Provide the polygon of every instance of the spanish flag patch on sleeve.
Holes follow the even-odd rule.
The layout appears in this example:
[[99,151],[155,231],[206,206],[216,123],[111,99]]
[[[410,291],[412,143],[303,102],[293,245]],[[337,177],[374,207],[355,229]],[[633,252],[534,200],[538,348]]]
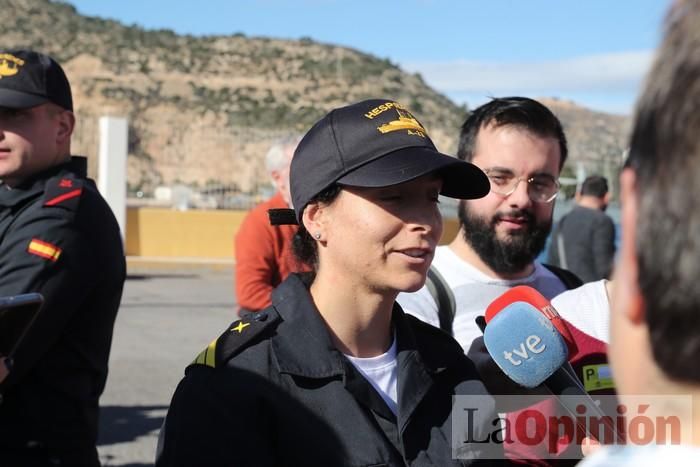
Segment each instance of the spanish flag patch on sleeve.
[[47,242],[45,242],[34,237],[30,242],[27,251],[31,254],[33,254],[52,261],[57,261],[62,251],[60,248]]

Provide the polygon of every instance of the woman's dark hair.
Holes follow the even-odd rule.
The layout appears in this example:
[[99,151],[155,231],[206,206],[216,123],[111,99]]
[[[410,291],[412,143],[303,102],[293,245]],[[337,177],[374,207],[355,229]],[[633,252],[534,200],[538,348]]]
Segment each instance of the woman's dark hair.
[[[302,223],[300,223],[297,233],[294,236],[292,242],[292,250],[298,262],[312,266],[315,271],[318,266],[318,252],[316,240],[313,239]],[[339,194],[342,188],[337,184],[333,184],[311,199],[309,203],[314,202],[331,203]]]

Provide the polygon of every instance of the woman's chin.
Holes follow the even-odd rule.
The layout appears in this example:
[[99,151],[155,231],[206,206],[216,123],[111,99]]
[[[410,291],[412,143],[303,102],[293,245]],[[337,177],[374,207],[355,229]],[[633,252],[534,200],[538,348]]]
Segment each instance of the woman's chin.
[[417,277],[408,279],[404,282],[403,287],[399,288],[400,292],[405,292],[410,293],[415,292],[421,289],[425,283],[426,279],[425,275],[418,275]]

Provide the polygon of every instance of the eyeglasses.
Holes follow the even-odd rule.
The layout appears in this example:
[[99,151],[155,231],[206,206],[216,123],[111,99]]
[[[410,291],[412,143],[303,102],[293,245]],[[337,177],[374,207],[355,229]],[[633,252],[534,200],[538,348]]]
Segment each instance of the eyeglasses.
[[556,198],[561,184],[552,176],[547,174],[540,174],[529,178],[517,177],[510,171],[501,169],[485,169],[484,172],[490,180],[491,187],[491,191],[505,197],[510,196],[517,188],[520,182],[525,181],[528,185],[526,190],[531,201],[539,203],[550,203]]

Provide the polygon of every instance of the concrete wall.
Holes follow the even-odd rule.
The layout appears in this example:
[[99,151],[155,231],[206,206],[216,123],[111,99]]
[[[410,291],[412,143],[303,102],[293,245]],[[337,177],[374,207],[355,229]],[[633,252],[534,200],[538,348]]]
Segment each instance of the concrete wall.
[[[139,207],[141,208],[127,208],[126,237],[126,254],[130,256],[145,257],[159,257],[213,259],[232,259],[234,254],[233,239],[247,211],[205,210],[180,211],[171,209]],[[449,242],[457,232],[458,226],[456,219],[446,219],[444,232],[441,243]]]

